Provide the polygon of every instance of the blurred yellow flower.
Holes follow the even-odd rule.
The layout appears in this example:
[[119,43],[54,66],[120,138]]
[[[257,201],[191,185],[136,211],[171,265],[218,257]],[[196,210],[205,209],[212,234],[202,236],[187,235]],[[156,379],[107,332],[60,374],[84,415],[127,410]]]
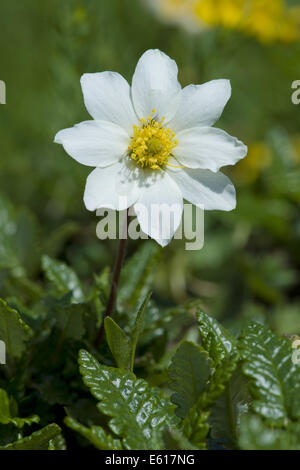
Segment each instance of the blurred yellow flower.
[[244,0],[199,0],[195,3],[194,10],[194,14],[200,19],[209,25],[221,25],[230,28],[234,28],[238,27],[241,23],[243,19],[244,11],[243,13],[244,4]]
[[265,41],[269,42],[277,40],[288,42],[297,40],[299,36],[299,17],[294,14],[297,10],[287,8],[283,0],[253,0],[250,2],[248,1],[244,2],[247,9],[240,28],[258,37],[261,41]]
[[293,138],[292,142],[295,153],[296,159],[297,159],[297,163],[300,162],[300,134],[298,134]]
[[270,42],[278,40],[285,42],[291,42],[296,40],[300,37],[299,33],[300,19],[300,7],[288,7],[284,0],[155,0],[151,0],[151,4],[156,5],[157,12],[165,18],[174,21],[180,22],[193,27],[206,27],[221,26],[230,29],[239,30],[249,35],[254,36],[263,42]]
[[253,183],[259,176],[263,170],[270,166],[272,158],[272,154],[271,150],[268,145],[264,142],[254,142],[249,146],[248,150],[248,154],[247,158],[242,161],[238,164],[234,170],[235,175],[238,179],[246,184]]
[[[250,184],[256,181],[261,174],[272,165],[272,150],[266,142],[262,141],[258,141],[249,145],[247,158],[239,162],[233,169],[234,176],[241,182],[245,184]],[[300,134],[296,134],[290,137],[289,141],[291,145],[291,150],[292,162],[298,166],[300,162]]]

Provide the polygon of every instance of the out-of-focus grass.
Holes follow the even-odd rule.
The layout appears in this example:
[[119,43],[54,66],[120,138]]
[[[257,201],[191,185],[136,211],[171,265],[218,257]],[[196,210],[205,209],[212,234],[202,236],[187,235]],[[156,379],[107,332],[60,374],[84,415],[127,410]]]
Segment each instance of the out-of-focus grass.
[[[98,241],[95,234],[96,216],[85,210],[82,199],[85,180],[89,170],[73,161],[53,140],[56,131],[89,118],[83,104],[79,80],[82,73],[115,69],[130,81],[138,58],[147,48],[159,48],[177,60],[182,84],[199,83],[218,78],[231,78],[233,95],[218,125],[246,142],[250,149],[249,160],[242,162],[235,168],[226,170],[237,187],[238,207],[233,213],[207,213],[205,218],[206,228],[204,249],[196,253],[185,252],[183,243],[174,242],[164,251],[165,259],[157,273],[156,294],[164,304],[179,303],[192,296],[202,297],[206,310],[230,322],[250,316],[269,319],[280,332],[285,332],[285,315],[288,315],[288,333],[297,333],[299,322],[293,327],[293,317],[299,315],[300,172],[298,146],[299,108],[291,103],[291,82],[300,77],[300,43],[283,44],[279,43],[264,44],[237,31],[215,28],[199,33],[190,34],[180,27],[163,22],[138,0],[115,0],[57,1],[12,0],[1,5],[0,29],[1,57],[0,79],[7,83],[7,104],[0,107],[0,175],[1,193],[17,208],[23,206],[35,217],[45,251],[66,222],[76,224],[56,247],[56,255],[70,262],[83,280],[89,280],[93,272],[112,262],[116,243]],[[130,252],[135,250],[135,243],[130,243]],[[38,276],[38,268],[30,275]]]

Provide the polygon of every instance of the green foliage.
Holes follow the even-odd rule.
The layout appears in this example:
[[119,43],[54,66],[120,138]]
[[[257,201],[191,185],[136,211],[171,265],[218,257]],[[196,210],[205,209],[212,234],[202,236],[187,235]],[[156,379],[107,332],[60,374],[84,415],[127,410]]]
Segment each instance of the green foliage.
[[26,342],[30,339],[31,335],[31,330],[27,324],[22,320],[18,312],[12,309],[8,306],[6,302],[0,299],[0,339],[5,342],[7,353],[12,357],[19,358],[24,351],[26,346]]
[[105,330],[106,336],[109,347],[116,362],[118,367],[125,370],[129,368],[129,364],[131,352],[131,347],[130,342],[125,333],[117,324],[114,320],[109,317],[104,319]]
[[170,387],[174,392],[171,398],[173,403],[177,405],[176,413],[182,420],[186,416],[188,411],[194,406],[197,400],[206,387],[207,381],[211,373],[210,359],[207,353],[199,346],[190,342],[185,342],[181,344],[173,357],[169,370],[170,383]]
[[25,418],[21,418],[17,416],[18,408],[16,403],[13,399],[9,399],[6,391],[0,388],[0,424],[9,424],[11,423],[18,428],[23,428],[24,425],[30,425],[34,423],[39,423],[39,416],[35,415]]
[[250,450],[300,450],[299,440],[300,432],[299,424],[290,427],[289,430],[281,430],[268,427],[264,423],[259,417],[250,414],[242,418],[239,442],[241,449]]
[[66,443],[64,438],[62,434],[58,434],[58,435],[49,441],[48,450],[66,450]]
[[160,449],[163,447],[162,434],[162,430],[166,425],[170,425],[174,422],[173,409],[166,399],[163,398],[159,389],[153,388],[149,388],[147,383],[141,379],[137,379],[133,373],[107,367],[99,364],[97,360],[86,351],[81,351],[79,359],[80,369],[85,384],[90,388],[91,392],[99,402],[97,406],[99,411],[110,417],[109,426],[112,432],[121,437],[123,444],[126,449]]
[[77,421],[73,418],[67,417],[64,422],[73,430],[79,433],[92,443],[97,449],[102,450],[122,450],[122,445],[120,439],[115,439],[109,434],[107,434],[103,428],[99,426],[92,426],[90,429],[82,425]]
[[72,293],[72,298],[74,302],[79,302],[84,299],[84,295],[78,278],[74,271],[64,263],[58,261],[50,258],[49,256],[44,255],[42,258],[42,267],[47,279],[52,283],[55,290],[57,294],[61,296],[70,292]]
[[[49,259],[49,272],[56,272],[41,299],[35,296],[31,303],[34,313],[14,300],[9,301],[19,310],[12,309],[6,302],[1,301],[2,337],[7,341],[9,361],[3,370],[9,382],[7,392],[0,374],[0,445],[5,449],[36,449],[63,450],[68,446],[60,427],[51,424],[29,435],[27,427],[38,423],[40,415],[44,423],[51,422],[53,406],[66,408],[68,416],[57,421],[75,435],[79,446],[92,446],[102,450],[135,449],[201,449],[217,447],[221,441],[224,448],[284,448],[293,449],[298,447],[300,405],[299,400],[299,368],[291,363],[292,351],[290,340],[276,335],[265,325],[249,322],[240,337],[234,338],[220,322],[201,311],[197,302],[191,302],[177,309],[159,309],[148,293],[127,325],[130,309],[126,314],[120,301],[116,314],[122,327],[112,318],[104,319],[105,334],[98,352],[93,347],[101,321],[104,298],[108,293],[106,275],[95,276],[95,284],[89,287],[83,304],[75,301],[68,279],[78,279],[67,266]],[[170,351],[163,356],[157,356],[157,338],[161,342],[162,334]],[[76,354],[80,347],[79,368],[84,383],[92,394],[89,398],[79,375]],[[133,364],[138,375],[142,369],[143,379],[132,373]],[[180,332],[183,324],[188,334],[188,339]],[[144,352],[145,345],[153,345],[153,351]],[[118,368],[111,367],[111,353]],[[8,343],[12,332],[13,343]],[[191,321],[196,315],[198,323]],[[16,430],[23,430],[21,437]],[[64,285],[58,290],[60,281]],[[147,277],[144,281],[149,286]]]
[[[0,40],[5,46],[1,59],[2,80],[7,83],[7,104],[0,107],[0,340],[6,343],[6,364],[0,364],[0,447],[54,450],[95,448],[104,449],[134,448],[199,449],[299,449],[299,364],[292,365],[291,339],[300,334],[300,307],[299,282],[300,260],[300,183],[299,108],[291,103],[291,82],[300,76],[300,43],[264,45],[237,32],[213,29],[190,35],[179,26],[169,24],[152,14],[143,0],[64,0],[25,1],[11,0],[1,4]],[[95,234],[97,218],[85,209],[82,199],[85,181],[90,169],[73,161],[53,140],[57,131],[90,118],[84,107],[80,85],[81,73],[111,70],[121,73],[130,83],[139,55],[147,49],[159,47],[177,61],[181,85],[228,77],[232,84],[232,96],[217,126],[240,138],[249,146],[249,157],[224,171],[233,181],[237,190],[237,209],[231,212],[207,211],[205,217],[205,245],[201,251],[185,251],[183,241],[176,240],[163,249],[150,240],[129,241],[115,309],[111,320],[106,320],[106,333],[96,349],[95,342],[107,304],[117,241],[98,240]],[[89,350],[90,379],[96,398],[87,389],[78,370],[78,351]],[[136,402],[141,409],[128,408]]]
[[209,316],[203,312],[198,312],[197,317],[203,347],[207,352],[214,363],[215,366],[217,366],[223,361],[236,355],[236,348],[234,340],[230,336],[226,330],[213,318]]
[[144,300],[138,310],[135,321],[132,331],[131,336],[131,372],[133,369],[136,350],[136,349],[139,337],[143,329],[144,317],[146,310],[146,308],[151,296],[151,293],[149,293]]
[[0,447],[0,450],[47,450],[55,445],[55,439],[60,435],[61,431],[60,427],[55,424],[49,424],[40,430],[33,433],[29,436],[20,439],[16,441],[5,446]]
[[86,313],[86,306],[83,304],[74,304],[70,305],[59,305],[55,308],[54,312],[54,316],[56,320],[56,324],[61,333],[62,340],[67,338],[80,339],[84,336],[85,330],[85,323],[84,321]]
[[201,448],[205,448],[206,444],[205,440],[210,428],[207,421],[209,417],[211,408],[222,394],[236,367],[238,355],[234,340],[229,335],[215,319],[208,317],[204,312],[199,312],[197,316],[198,320],[200,333],[203,347],[211,361],[212,367],[212,372],[207,387],[200,395],[195,403],[189,410],[183,421],[184,434],[193,444]]
[[135,310],[145,298],[149,290],[154,274],[154,270],[161,254],[161,248],[152,242],[148,242],[141,246],[141,248],[135,253],[125,265],[122,271],[121,278],[121,287],[119,297],[120,302],[125,308],[128,307]]
[[32,213],[24,208],[20,209],[16,209],[7,199],[4,195],[0,194],[0,267],[13,269],[20,274],[26,271],[30,273],[34,271],[39,260],[39,254],[38,246],[39,242],[38,227],[37,221]]
[[223,394],[219,396],[211,410],[209,421],[211,428],[211,438],[215,440],[223,440],[228,448],[236,448],[239,431],[239,426],[242,415],[248,412],[251,399],[248,389],[248,382],[246,377],[242,375],[240,368],[239,366],[234,372],[228,383],[227,383]]
[[296,420],[300,418],[300,369],[298,365],[292,364],[291,349],[291,344],[288,339],[280,338],[276,335],[272,333],[269,329],[258,324],[250,324],[246,329],[241,340],[242,350],[242,355],[244,360],[243,371],[245,375],[249,377],[251,386],[250,390],[254,399],[252,406],[255,412],[264,417],[270,425],[281,427],[287,424],[289,420]]

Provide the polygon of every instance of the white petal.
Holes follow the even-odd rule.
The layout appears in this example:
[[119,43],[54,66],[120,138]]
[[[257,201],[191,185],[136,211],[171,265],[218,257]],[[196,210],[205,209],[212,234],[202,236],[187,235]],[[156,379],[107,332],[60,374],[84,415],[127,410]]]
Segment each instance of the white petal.
[[181,190],[184,198],[197,206],[206,210],[219,210],[230,211],[236,207],[236,199],[235,188],[229,179],[222,173],[214,173],[208,170],[192,169],[185,169],[180,171],[172,171],[172,176]]
[[183,209],[183,200],[181,192],[173,179],[165,172],[150,171],[148,172],[144,170],[144,174],[147,175],[144,181],[142,192],[137,202],[134,207],[142,231],[158,242],[162,246],[167,245],[174,235],[180,223]]
[[58,132],[55,137],[55,142],[61,144],[69,155],[82,164],[90,166],[97,166],[104,167],[112,164],[118,161],[123,154],[127,151],[130,140],[129,136],[124,129],[117,125],[106,121],[86,121],[69,128],[65,129]]
[[174,155],[182,165],[192,168],[208,169],[216,173],[222,166],[233,165],[241,159],[245,157],[247,153],[247,147],[240,141],[220,129],[209,127],[198,127],[196,128],[188,129],[177,134],[176,137],[178,144],[173,151]]
[[93,211],[100,208],[109,208],[117,210],[122,210],[126,209],[135,203],[139,196],[140,191],[135,179],[130,179],[126,173],[127,167],[126,162],[120,162],[108,167],[102,168],[97,168],[91,172],[87,179],[84,196],[84,202],[87,209]]
[[194,127],[209,126],[213,125],[220,117],[226,104],[231,96],[231,86],[229,80],[222,79],[218,80],[214,80],[201,85],[189,85],[182,90],[180,104],[174,117],[169,124],[169,127],[175,132]]
[[81,78],[81,83],[85,105],[89,113],[94,119],[112,122],[121,126],[131,135],[133,124],[138,125],[139,123],[132,104],[130,88],[128,83],[120,74],[112,72],[103,72],[101,73],[90,73],[84,74]]
[[171,59],[165,54],[158,50],[148,50],[143,54],[138,63],[133,77],[132,86],[132,94],[134,106],[137,113],[140,118],[147,118],[155,108],[156,114],[158,120],[165,116],[166,122],[173,117],[179,104],[180,94],[181,87],[177,79],[178,69],[175,61]]

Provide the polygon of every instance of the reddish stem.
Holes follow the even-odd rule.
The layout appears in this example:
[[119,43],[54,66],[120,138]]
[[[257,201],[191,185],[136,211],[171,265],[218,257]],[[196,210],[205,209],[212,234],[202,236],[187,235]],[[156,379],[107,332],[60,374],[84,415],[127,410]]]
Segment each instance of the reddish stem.
[[126,218],[126,222],[125,220],[122,236],[120,240],[118,250],[117,257],[115,265],[113,272],[111,288],[106,310],[103,318],[102,323],[97,335],[95,342],[95,347],[98,347],[102,339],[104,331],[104,320],[106,317],[110,317],[114,309],[117,295],[117,291],[123,262],[125,256],[127,240],[128,225],[129,219],[127,209]]

